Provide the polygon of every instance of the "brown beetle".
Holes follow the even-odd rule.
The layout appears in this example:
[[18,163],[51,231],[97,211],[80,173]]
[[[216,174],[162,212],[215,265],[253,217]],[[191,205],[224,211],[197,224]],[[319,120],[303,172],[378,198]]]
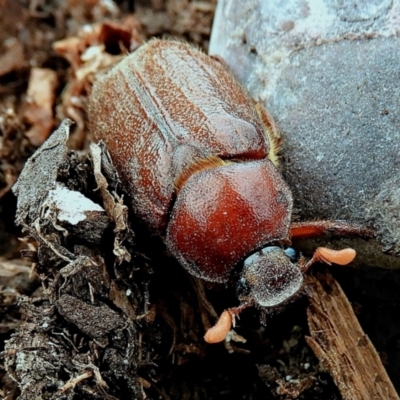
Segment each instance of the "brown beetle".
[[[307,263],[302,257],[298,262],[294,261],[290,250],[285,250],[276,244],[287,244],[290,239],[317,236],[331,229],[342,234],[369,234],[369,230],[339,221],[335,222],[326,221],[290,224],[293,201],[291,191],[276,168],[279,139],[274,122],[264,110],[252,100],[221,61],[205,54],[187,44],[174,41],[152,40],[127,57],[94,85],[90,102],[89,117],[94,137],[105,142],[136,214],[152,229],[166,236],[165,242],[170,251],[190,273],[205,280],[222,283],[227,282],[233,270],[240,262],[244,261],[239,281],[241,306],[228,310],[232,317],[251,304],[269,308],[281,305],[298,294],[303,285],[303,274],[315,261],[349,263],[355,255],[354,251],[334,252],[320,248]],[[223,332],[230,329],[229,318],[224,314]],[[224,334],[215,335],[220,339]]]

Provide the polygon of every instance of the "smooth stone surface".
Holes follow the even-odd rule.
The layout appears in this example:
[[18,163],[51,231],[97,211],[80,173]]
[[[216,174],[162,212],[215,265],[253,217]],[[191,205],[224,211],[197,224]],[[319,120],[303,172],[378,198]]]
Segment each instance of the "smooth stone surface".
[[[284,6],[260,0],[246,2],[245,6],[238,1],[219,0],[209,52],[222,56],[238,78],[250,91],[253,97],[263,103],[276,120],[284,138],[283,161],[283,173],[294,194],[296,214],[301,220],[330,219],[345,219],[374,226],[385,251],[391,254],[400,254],[400,37],[400,1],[354,1],[350,2],[305,0],[286,1]],[[373,246],[372,253],[380,251],[378,246]]]

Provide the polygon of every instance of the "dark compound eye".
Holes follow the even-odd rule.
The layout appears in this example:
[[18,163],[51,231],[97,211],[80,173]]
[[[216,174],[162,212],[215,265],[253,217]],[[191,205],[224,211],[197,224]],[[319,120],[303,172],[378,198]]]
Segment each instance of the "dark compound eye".
[[298,251],[293,248],[290,247],[284,250],[285,254],[289,257],[292,262],[297,262],[300,255]]

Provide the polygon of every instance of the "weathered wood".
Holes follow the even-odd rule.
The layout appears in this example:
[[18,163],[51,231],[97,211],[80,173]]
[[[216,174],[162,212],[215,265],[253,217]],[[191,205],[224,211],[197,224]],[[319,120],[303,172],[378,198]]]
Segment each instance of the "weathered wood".
[[308,321],[311,336],[306,337],[307,342],[321,362],[324,367],[331,375],[345,400],[357,400],[374,399],[399,400],[398,396],[383,366],[380,358],[369,338],[363,331],[346,296],[337,281],[327,272],[317,278],[311,276],[307,278],[311,295],[309,307],[307,311]]

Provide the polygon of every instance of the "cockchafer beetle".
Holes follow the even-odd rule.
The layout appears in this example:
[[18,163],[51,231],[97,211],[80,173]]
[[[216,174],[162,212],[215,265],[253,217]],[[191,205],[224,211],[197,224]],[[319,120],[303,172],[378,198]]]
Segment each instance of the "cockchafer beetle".
[[89,116],[91,129],[95,139],[105,142],[136,214],[153,230],[165,236],[165,242],[169,250],[190,273],[208,281],[225,283],[239,264],[243,261],[238,284],[239,306],[225,311],[219,323],[205,336],[208,342],[222,341],[231,327],[232,319],[243,309],[252,305],[269,309],[277,307],[293,299],[303,287],[303,275],[314,262],[320,261],[345,265],[354,259],[355,250],[347,249],[338,252],[319,247],[308,262],[302,257],[295,262],[292,249],[284,249],[291,239],[317,236],[329,231],[347,235],[370,235],[369,229],[339,221],[324,221],[291,223],[293,201],[291,192],[277,168],[280,139],[273,120],[262,107],[254,102],[233,76],[221,60],[207,55],[185,43],[154,39],[143,45],[95,83],[90,99]]

